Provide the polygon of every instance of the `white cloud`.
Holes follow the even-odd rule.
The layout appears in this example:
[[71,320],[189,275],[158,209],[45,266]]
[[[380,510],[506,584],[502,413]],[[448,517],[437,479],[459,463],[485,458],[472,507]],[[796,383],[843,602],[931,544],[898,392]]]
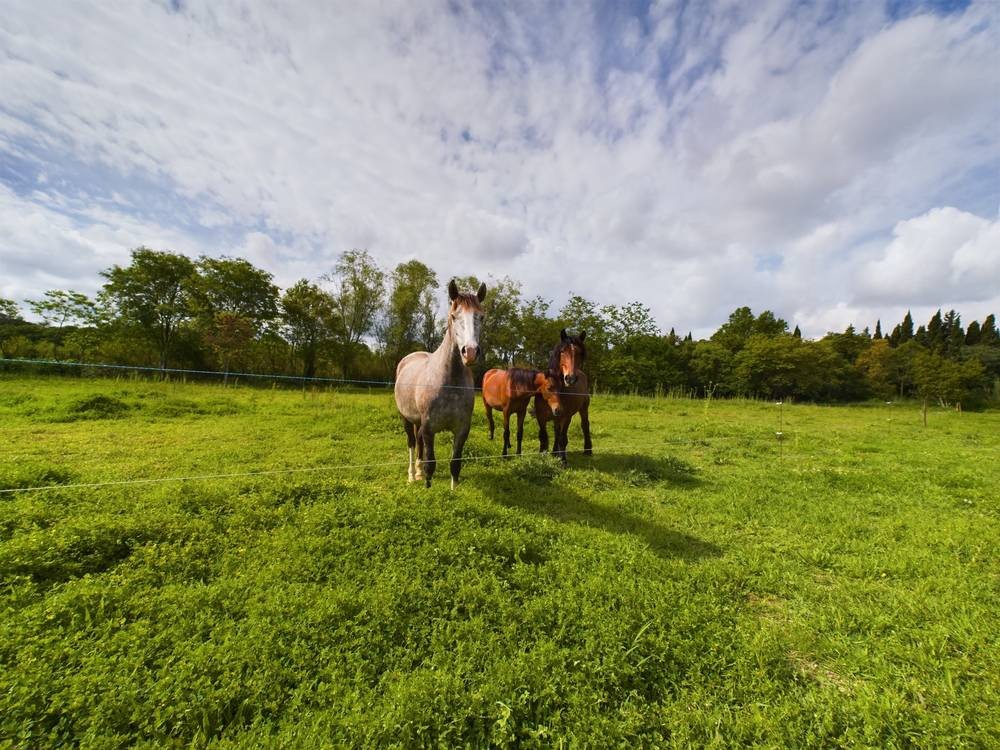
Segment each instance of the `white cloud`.
[[[1000,185],[980,175],[1000,165],[1000,6],[986,0],[956,14],[886,18],[881,4],[865,3],[845,12],[834,4],[797,2],[654,4],[645,27],[616,4],[485,8],[444,2],[371,4],[297,3],[282,9],[233,1],[184,3],[181,14],[153,4],[68,4],[56,14],[42,4],[21,0],[6,10],[0,40],[4,109],[0,114],[0,154],[23,165],[17,175],[0,168],[3,232],[1,294],[33,296],[54,285],[97,285],[96,272],[140,243],[196,254],[243,254],[285,283],[329,271],[339,251],[365,246],[387,266],[418,256],[444,275],[510,275],[525,282],[525,291],[563,301],[571,290],[603,302],[647,301],[665,328],[710,333],[736,305],[748,304],[803,321],[806,334],[818,334],[847,315],[893,315],[911,288],[925,302],[934,291],[917,278],[912,287],[880,286],[855,270],[892,263],[901,226],[927,218],[936,206],[957,205],[965,226],[1000,198]],[[948,298],[959,308],[987,303],[982,280],[995,270],[939,227],[938,262],[949,264]],[[45,173],[48,183],[26,188],[25,172]]]
[[898,223],[893,230],[894,238],[879,257],[866,264],[859,280],[859,287],[866,298],[902,304],[931,305],[957,300],[973,302],[1000,300],[1000,219],[989,220],[949,207],[934,209],[921,216]]

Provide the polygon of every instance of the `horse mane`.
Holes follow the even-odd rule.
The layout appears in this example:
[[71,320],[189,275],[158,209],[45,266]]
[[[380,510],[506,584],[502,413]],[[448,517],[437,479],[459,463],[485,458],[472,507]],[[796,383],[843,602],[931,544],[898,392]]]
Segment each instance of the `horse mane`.
[[554,347],[551,353],[548,366],[550,372],[558,373],[560,369],[560,363],[559,361],[561,352],[568,347],[574,345],[579,347],[580,351],[580,356],[578,365],[581,366],[585,363],[587,354],[585,344],[580,340],[578,334],[561,341]]
[[474,293],[460,293],[452,302],[453,309],[461,307],[466,307],[475,310],[481,310],[482,308],[478,296]]
[[527,391],[531,391],[535,389],[535,378],[538,372],[537,370],[515,367],[508,370],[509,376],[511,381],[511,385]]

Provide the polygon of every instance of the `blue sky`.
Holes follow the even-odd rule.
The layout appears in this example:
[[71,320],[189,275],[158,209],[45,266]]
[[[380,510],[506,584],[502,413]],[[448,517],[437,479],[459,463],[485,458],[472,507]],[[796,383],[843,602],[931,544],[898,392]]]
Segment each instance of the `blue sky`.
[[993,2],[788,2],[477,3],[449,2],[247,4],[239,2],[51,3],[13,0],[0,21],[0,294],[20,301],[56,287],[95,292],[101,268],[127,261],[129,248],[142,244],[190,254],[241,255],[273,272],[281,285],[321,276],[347,248],[366,247],[387,267],[414,257],[449,275],[510,276],[559,305],[573,291],[607,304],[643,300],[664,328],[708,334],[738,305],[772,309],[813,336],[848,325],[898,320],[909,306],[920,319],[940,306],[958,308],[967,320],[1000,310],[1000,4]]

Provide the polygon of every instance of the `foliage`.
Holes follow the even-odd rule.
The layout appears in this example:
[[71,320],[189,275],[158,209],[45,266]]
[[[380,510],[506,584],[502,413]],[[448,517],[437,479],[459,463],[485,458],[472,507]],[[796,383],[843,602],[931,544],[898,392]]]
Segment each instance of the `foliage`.
[[[47,321],[41,324],[21,320],[16,305],[7,300],[0,312],[0,356],[145,365],[171,363],[190,369],[391,381],[397,361],[413,350],[433,351],[441,341],[441,316],[446,304],[436,272],[419,260],[405,261],[387,273],[365,249],[342,253],[334,270],[323,278],[328,290],[304,278],[280,294],[270,273],[243,259],[201,257],[195,264],[182,256],[137,247],[131,266],[104,271],[107,282],[96,304],[73,291],[50,290],[42,302],[31,302]],[[587,374],[592,389],[649,394],[691,393],[703,396],[749,395],[834,402],[921,397],[916,382],[916,353],[933,352],[957,364],[974,360],[982,367],[982,377],[961,379],[963,408],[986,408],[1000,401],[1000,339],[993,314],[964,326],[957,310],[937,311],[927,324],[916,327],[910,312],[883,337],[881,320],[876,321],[874,336],[852,325],[817,340],[803,340],[798,325],[788,334],[789,324],[768,309],[758,314],[741,306],[706,341],[661,331],[648,306],[640,301],[608,306],[572,293],[557,313],[547,297],[524,298],[520,282],[507,276],[489,279],[481,340],[482,357],[473,368],[478,379],[487,368],[517,366],[544,368],[562,329],[587,332]],[[456,279],[463,291],[477,290],[481,280],[471,275]]]
[[281,299],[281,305],[284,336],[302,361],[302,373],[304,377],[313,377],[316,373],[317,358],[322,351],[336,340],[341,331],[341,320],[337,315],[335,302],[330,294],[314,284],[302,279],[287,290]]
[[192,316],[192,288],[195,278],[195,264],[183,255],[140,247],[131,252],[131,265],[123,268],[116,265],[101,273],[107,280],[102,290],[102,296],[113,305],[121,319],[135,324],[133,331],[150,337],[159,354],[159,366],[165,369],[169,350],[178,326]]
[[96,305],[85,295],[76,291],[49,290],[44,293],[42,300],[25,300],[33,313],[43,319],[47,325],[53,325],[61,329],[66,323],[85,324],[90,323],[96,315]]
[[325,275],[322,279],[332,285],[332,297],[341,328],[342,336],[338,342],[342,371],[348,378],[351,365],[355,360],[363,337],[373,333],[378,314],[383,304],[385,273],[366,250],[353,249],[342,253],[332,273]]

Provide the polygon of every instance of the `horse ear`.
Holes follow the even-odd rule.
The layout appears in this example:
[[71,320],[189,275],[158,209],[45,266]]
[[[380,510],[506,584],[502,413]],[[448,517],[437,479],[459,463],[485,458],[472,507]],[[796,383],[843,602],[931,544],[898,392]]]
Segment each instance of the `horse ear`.
[[567,340],[568,336],[565,328],[562,328],[560,332],[560,336],[562,341],[563,341]]
[[485,283],[482,283],[479,288],[477,295],[479,301],[482,302],[485,300],[487,293],[487,289]]
[[456,282],[453,278],[449,283],[448,288],[449,295],[449,299],[453,301],[457,298],[459,294]]
[[584,330],[580,332],[579,337],[578,337],[581,343],[583,342],[586,336],[586,331]]

